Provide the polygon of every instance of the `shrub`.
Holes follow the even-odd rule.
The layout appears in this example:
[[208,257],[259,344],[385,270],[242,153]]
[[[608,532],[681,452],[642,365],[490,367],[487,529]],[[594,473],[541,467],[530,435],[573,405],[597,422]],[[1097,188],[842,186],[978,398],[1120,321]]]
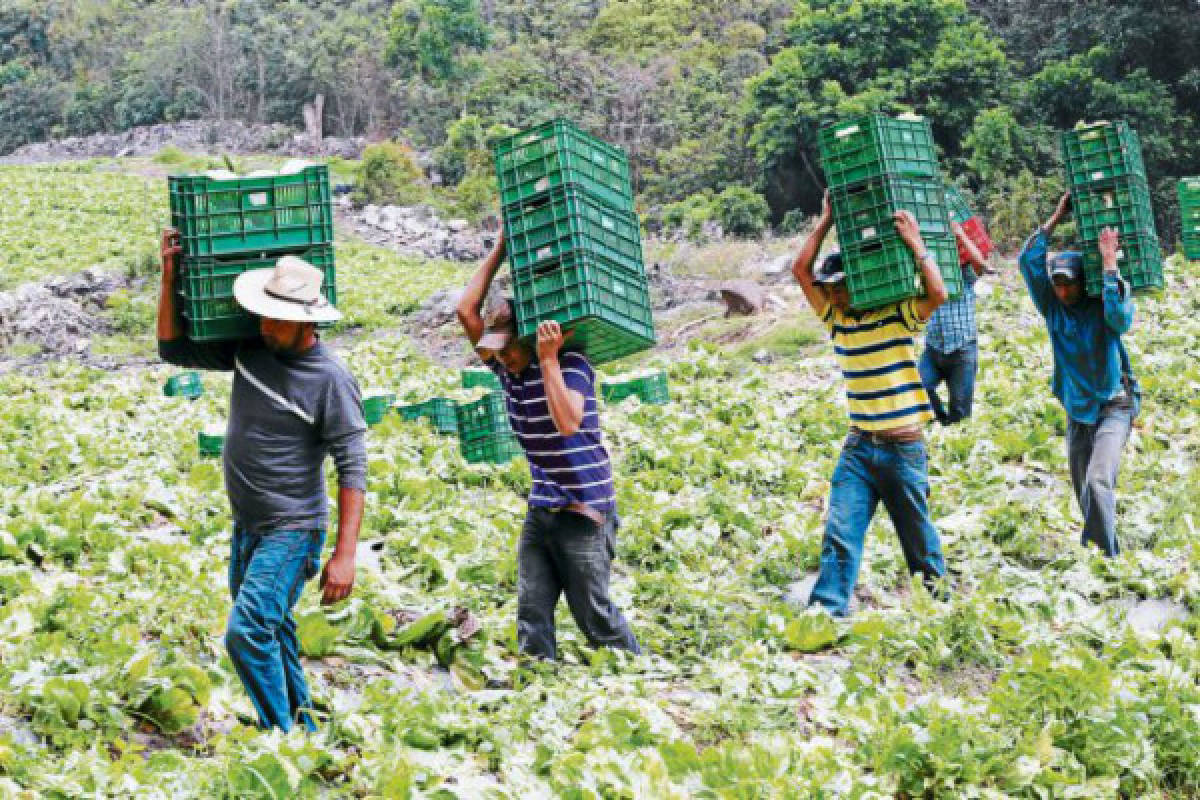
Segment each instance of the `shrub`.
[[702,238],[703,225],[715,216],[714,197],[711,190],[704,190],[679,201],[663,205],[661,212],[662,224],[665,229],[672,230],[682,229],[687,237],[696,242]]
[[760,235],[767,226],[769,210],[766,200],[761,195],[746,187],[732,186],[717,195],[715,205],[716,217],[727,234],[750,237]]
[[[1019,247],[1053,209],[1062,193],[1061,180],[1036,177],[1028,169],[995,185],[985,199],[989,217],[989,232],[999,248],[1010,251]],[[1056,239],[1061,243],[1070,242],[1074,232],[1074,225],[1063,225],[1056,232]]]
[[453,209],[457,214],[476,224],[484,217],[497,210],[499,196],[494,173],[485,167],[475,167],[466,174],[455,189]]
[[802,232],[805,228],[806,221],[809,219],[809,215],[805,214],[800,208],[794,208],[786,212],[780,224],[780,232],[786,234],[796,234]]
[[442,176],[444,185],[451,186],[457,185],[466,178],[468,174],[482,168],[488,167],[490,163],[490,153],[487,147],[485,134],[479,117],[472,115],[464,115],[450,124],[447,129],[447,137],[445,143],[434,152],[434,163],[438,171]]
[[355,200],[360,203],[385,204],[406,204],[416,202],[422,198],[421,173],[411,149],[399,143],[387,141],[366,147],[364,151],[358,177],[358,188],[355,194]]
[[191,159],[185,152],[172,145],[168,145],[160,150],[152,159],[156,163],[166,165],[176,165],[183,164]]

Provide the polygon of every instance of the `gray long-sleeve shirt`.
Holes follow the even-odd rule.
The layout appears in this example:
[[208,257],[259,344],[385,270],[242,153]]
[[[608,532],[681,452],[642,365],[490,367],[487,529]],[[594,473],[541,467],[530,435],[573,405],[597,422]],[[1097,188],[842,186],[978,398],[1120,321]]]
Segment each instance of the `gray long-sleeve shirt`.
[[273,352],[259,342],[197,343],[183,338],[158,342],[162,360],[180,367],[235,371],[224,452],[225,484],[236,523],[252,531],[325,529],[328,525],[328,503],[322,468],[327,455],[333,456],[341,488],[366,490],[365,424],[359,386],[346,367],[321,343],[297,356]]

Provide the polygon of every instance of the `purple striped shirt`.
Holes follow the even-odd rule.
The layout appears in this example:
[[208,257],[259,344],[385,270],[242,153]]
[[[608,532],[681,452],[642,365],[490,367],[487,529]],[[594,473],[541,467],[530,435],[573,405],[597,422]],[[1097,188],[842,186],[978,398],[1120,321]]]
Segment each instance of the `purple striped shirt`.
[[528,499],[531,508],[562,508],[578,502],[606,515],[615,511],[615,494],[609,455],[603,443],[595,394],[595,373],[585,356],[575,352],[560,353],[559,360],[566,388],[582,393],[585,402],[583,418],[578,432],[566,437],[559,433],[551,417],[539,364],[533,361],[518,375],[513,375],[494,358],[486,363],[498,377],[504,390],[510,424],[527,457],[532,477],[532,489]]

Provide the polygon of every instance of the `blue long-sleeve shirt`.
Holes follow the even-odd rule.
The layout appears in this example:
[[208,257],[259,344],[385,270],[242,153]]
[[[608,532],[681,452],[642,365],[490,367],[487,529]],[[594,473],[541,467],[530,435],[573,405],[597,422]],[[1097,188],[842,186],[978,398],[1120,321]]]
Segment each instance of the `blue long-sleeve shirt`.
[[1047,253],[1047,237],[1040,228],[1026,243],[1019,257],[1019,265],[1034,305],[1046,321],[1054,357],[1053,391],[1070,417],[1080,423],[1093,424],[1098,420],[1102,406],[1123,391],[1122,375],[1127,372],[1132,382],[1129,358],[1120,337],[1133,325],[1134,305],[1127,283],[1115,275],[1105,273],[1101,298],[1084,297],[1071,307],[1058,300],[1046,269]]

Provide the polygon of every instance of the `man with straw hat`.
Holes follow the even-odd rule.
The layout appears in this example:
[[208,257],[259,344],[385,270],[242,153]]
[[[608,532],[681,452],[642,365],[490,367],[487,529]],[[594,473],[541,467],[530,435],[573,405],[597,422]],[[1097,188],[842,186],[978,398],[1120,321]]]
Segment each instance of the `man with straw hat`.
[[260,339],[197,344],[186,338],[174,294],[179,235],[170,229],[163,234],[163,273],[157,328],[160,357],[181,367],[230,371],[234,373],[224,456],[225,483],[235,521],[229,575],[233,602],[225,637],[228,654],[255,706],[261,727],[289,730],[296,720],[315,731],[292,610],[306,581],[318,575],[329,511],[322,466],[331,454],[338,472],[338,532],[334,552],[321,571],[322,603],[334,603],[349,595],[354,581],[356,548],[366,488],[365,424],[359,387],[350,372],[317,337],[316,324],[338,320],[341,315],[322,295],[323,272],[299,258],[284,255],[273,269],[247,270],[234,283],[234,296],[241,307],[260,318]]
[[564,593],[572,616],[592,647],[603,646],[641,652],[628,623],[609,595],[610,566],[615,554],[617,515],[612,470],[600,429],[593,367],[582,353],[561,351],[569,337],[556,322],[544,321],[537,330],[536,349],[517,338],[512,307],[507,299],[493,305],[485,316],[480,312],[506,249],[502,231],[494,248],[468,284],[457,307],[457,316],[473,346],[499,380],[505,394],[509,420],[529,463],[532,480],[528,511],[518,545],[518,645],[522,653],[549,659],[556,658],[555,607]]

